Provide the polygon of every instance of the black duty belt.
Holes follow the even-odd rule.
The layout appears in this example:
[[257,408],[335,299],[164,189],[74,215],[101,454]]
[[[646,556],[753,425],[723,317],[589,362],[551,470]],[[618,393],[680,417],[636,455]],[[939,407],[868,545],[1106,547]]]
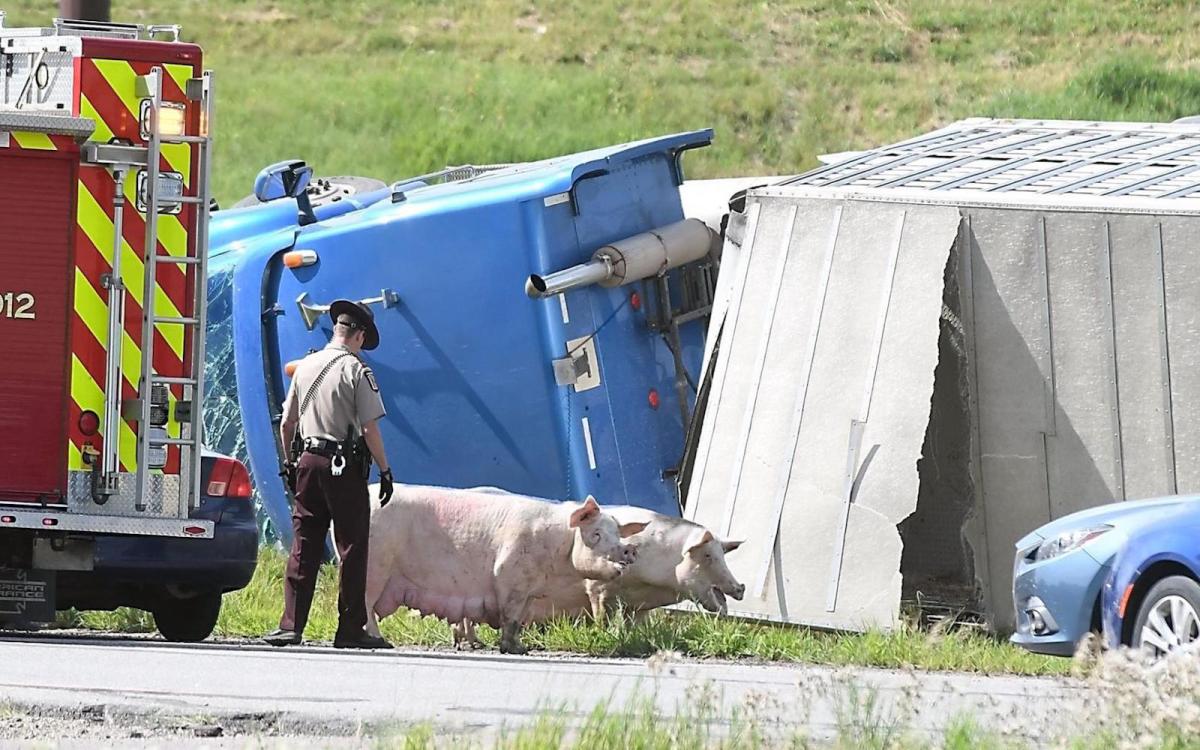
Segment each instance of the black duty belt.
[[304,451],[326,457],[330,457],[334,456],[338,449],[339,441],[332,440],[321,438],[305,438],[303,445]]

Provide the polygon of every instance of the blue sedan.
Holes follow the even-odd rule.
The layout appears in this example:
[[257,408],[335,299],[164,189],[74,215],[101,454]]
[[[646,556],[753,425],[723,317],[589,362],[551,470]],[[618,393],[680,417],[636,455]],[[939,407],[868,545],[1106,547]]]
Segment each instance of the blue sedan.
[[1144,650],[1154,658],[1200,638],[1200,496],[1174,496],[1156,499],[1115,503],[1077,512],[1042,526],[1016,543],[1013,592],[1017,626],[1011,642],[1038,653],[1069,656],[1088,632],[1101,633],[1108,648],[1128,646]]

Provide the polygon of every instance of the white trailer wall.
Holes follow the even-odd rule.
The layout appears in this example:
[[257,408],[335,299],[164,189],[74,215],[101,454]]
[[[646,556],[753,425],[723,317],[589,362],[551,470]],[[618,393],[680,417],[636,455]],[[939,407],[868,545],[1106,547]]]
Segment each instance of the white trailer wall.
[[709,405],[704,418],[685,514],[727,538],[746,539],[744,547],[728,558],[734,573],[748,586],[745,601],[729,603],[731,613],[848,629],[893,625],[899,607],[901,545],[896,526],[915,509],[918,487],[917,465],[929,416],[943,291],[942,275],[961,220],[958,209],[776,196],[750,199],[737,265],[724,264],[722,278],[731,289]]
[[[1200,489],[1200,215],[1164,209],[1153,201],[1062,201],[1059,206],[1026,197],[985,203],[956,196],[940,205],[912,196],[796,186],[754,190],[748,204],[738,268],[721,269],[731,302],[711,330],[724,329],[685,514],[720,533],[749,542],[728,560],[748,589],[745,602],[730,602],[734,614],[851,629],[894,623],[899,608],[901,539],[896,527],[917,508],[918,464],[929,421],[941,315],[961,328],[965,359],[972,514],[964,520],[963,537],[975,560],[964,563],[964,576],[977,579],[981,601],[1000,630],[1012,627],[1011,577],[1015,540],[1048,520],[1103,503]],[[952,245],[959,299],[948,317],[942,309],[943,274]],[[962,506],[963,497],[937,497],[927,485],[920,494],[935,518],[942,507]],[[852,452],[851,421],[865,419],[860,448]],[[947,549],[922,549],[921,555],[963,555],[946,540]],[[855,466],[858,485],[847,489],[848,466]]]

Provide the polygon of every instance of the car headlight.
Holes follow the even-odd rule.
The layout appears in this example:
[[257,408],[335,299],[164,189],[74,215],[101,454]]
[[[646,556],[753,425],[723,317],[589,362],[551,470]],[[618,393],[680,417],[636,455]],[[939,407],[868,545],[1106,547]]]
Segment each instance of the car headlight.
[[1112,530],[1112,525],[1102,525],[1098,526],[1066,532],[1046,541],[1037,547],[1035,558],[1038,561],[1048,560],[1079,548],[1096,538]]

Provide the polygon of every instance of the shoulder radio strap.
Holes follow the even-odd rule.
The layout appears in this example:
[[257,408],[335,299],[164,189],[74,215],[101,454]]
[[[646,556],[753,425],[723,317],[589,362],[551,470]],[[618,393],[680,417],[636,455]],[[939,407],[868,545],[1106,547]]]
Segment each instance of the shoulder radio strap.
[[306,408],[311,401],[323,381],[335,364],[344,358],[353,356],[350,352],[345,352],[335,357],[330,360],[316,377],[301,401],[299,408],[299,414],[302,416]]

